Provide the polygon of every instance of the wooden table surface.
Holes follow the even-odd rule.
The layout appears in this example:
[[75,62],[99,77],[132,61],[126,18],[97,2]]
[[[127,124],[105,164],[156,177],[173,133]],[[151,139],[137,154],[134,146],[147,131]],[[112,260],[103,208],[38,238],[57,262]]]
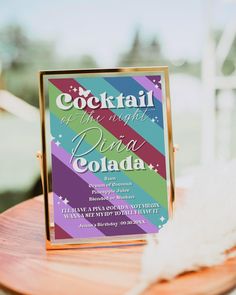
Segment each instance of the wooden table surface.
[[[57,250],[49,251],[45,251],[44,228],[43,203],[42,195],[22,203],[12,208],[0,215],[0,284],[1,288],[19,294],[62,295],[60,294],[79,295],[117,295],[124,294],[135,286],[138,282],[140,270],[140,260],[144,246],[138,246],[115,248]],[[198,272],[183,275],[168,283],[167,282],[156,284],[151,287],[142,294],[147,295],[186,295],[209,294],[222,294],[236,286],[236,259],[231,259],[223,265]]]

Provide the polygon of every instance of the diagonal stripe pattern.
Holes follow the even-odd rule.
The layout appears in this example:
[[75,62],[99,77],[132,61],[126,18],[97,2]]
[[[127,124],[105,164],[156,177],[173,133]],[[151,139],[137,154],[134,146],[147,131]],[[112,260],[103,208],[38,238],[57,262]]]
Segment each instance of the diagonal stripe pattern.
[[[161,75],[153,76],[113,77],[91,77],[50,79],[49,87],[50,126],[52,137],[52,183],[54,195],[54,216],[56,227],[55,239],[84,238],[152,233],[157,232],[168,219],[167,200],[166,167],[162,106]],[[99,171],[95,173],[87,171],[81,174],[74,171],[71,163],[73,148],[73,138],[79,141],[82,137],[78,136],[82,131],[92,126],[101,130],[107,145],[120,140],[121,146],[124,150],[120,153],[115,150],[103,149],[96,142],[96,134],[90,134],[85,136],[79,147],[79,153],[85,153],[90,150],[85,157],[89,161],[99,161],[104,155],[107,159],[120,161],[125,157],[132,156],[132,159],[142,159],[145,164],[145,171],[116,171],[103,173]],[[62,93],[69,93],[74,101],[80,94],[86,101],[95,96],[99,98],[99,93],[106,91],[108,96],[118,96],[121,92],[125,96],[132,94],[137,97],[140,91],[149,91],[153,90],[154,103],[155,107],[146,111],[142,108],[106,109],[100,109],[100,101],[98,109],[92,109],[87,105],[81,110],[74,108],[66,112],[58,108],[56,104],[56,97]],[[62,214],[59,196],[64,196],[69,203],[63,205],[67,212],[73,212],[77,208],[97,207],[103,210],[117,206],[116,214],[87,214],[82,217],[65,219],[66,214]],[[109,183],[104,179],[113,179],[118,183],[132,183],[129,194],[133,193],[134,198],[125,199],[127,193],[121,189],[114,189],[110,194],[110,199],[105,197],[109,189],[105,186]],[[125,115],[136,115],[138,110],[142,115],[143,121],[134,119],[126,121]],[[131,141],[135,141],[137,145],[142,147],[133,150],[129,149]],[[140,211],[132,209],[141,204],[147,209]],[[89,197],[94,194],[99,201],[91,201]],[[92,186],[106,187],[102,191]],[[122,205],[127,211],[122,211]],[[148,209],[150,206],[157,209]],[[100,121],[95,118],[102,118]]]

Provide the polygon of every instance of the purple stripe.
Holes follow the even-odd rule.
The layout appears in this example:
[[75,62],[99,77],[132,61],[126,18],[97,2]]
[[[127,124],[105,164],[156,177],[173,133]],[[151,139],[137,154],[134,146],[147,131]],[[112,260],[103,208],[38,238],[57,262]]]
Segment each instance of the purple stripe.
[[135,80],[143,87],[148,91],[153,90],[153,96],[157,99],[162,102],[162,93],[161,89],[157,88],[155,88],[155,86],[147,77],[139,76],[133,76],[134,81]]
[[[97,237],[104,236],[104,234],[94,227],[90,227],[91,223],[84,218],[83,217],[77,218],[72,218],[68,219],[64,218],[64,216],[62,212],[62,208],[71,212],[72,207],[67,204],[66,204],[61,200],[57,194],[53,193],[54,211],[54,222],[58,225],[72,237],[75,238],[84,238]],[[87,226],[85,227],[79,227],[80,224]]]
[[[74,172],[65,165],[56,157],[52,153],[52,184],[53,192],[61,195],[66,197],[69,201],[70,206],[74,208],[88,208],[95,205],[89,201],[89,196],[92,196],[92,190],[84,180],[78,176],[78,174]],[[118,214],[106,215],[102,214],[98,215],[96,211],[93,217],[89,215],[85,217],[88,221],[94,224],[101,224],[107,223],[108,225],[99,226],[99,230],[108,236],[120,235],[141,234],[147,233],[142,229],[134,224],[130,224],[126,226],[120,224],[123,222],[128,223],[132,220],[125,215],[121,214],[120,210],[115,210]],[[106,208],[112,206],[113,204],[106,200],[101,199],[96,205],[98,208],[98,212],[110,212],[110,210]],[[115,223],[118,225],[114,228],[108,224]],[[103,197],[101,195],[97,194],[98,199]]]
[[[52,140],[52,154],[54,155],[70,169],[71,169],[71,164],[69,163],[70,161],[71,155],[65,151],[62,147],[58,147]],[[157,227],[153,224],[141,214],[138,214],[134,215],[129,215],[129,218],[133,221],[139,221],[143,220],[146,222],[142,224],[139,224],[139,227],[143,229],[146,232],[151,233],[155,233],[158,231]],[[101,180],[92,173],[90,172],[86,172],[81,174],[80,175],[76,174],[89,184],[95,184],[100,185],[104,184]],[[132,209],[130,205],[130,204],[125,201],[121,199],[117,199],[117,194],[113,191],[114,192],[108,195],[116,198],[112,199],[114,200],[109,200],[110,203],[114,205],[121,205],[128,206],[130,211]],[[102,189],[104,191],[110,191],[111,189],[107,187],[103,186]],[[99,194],[106,197],[108,194],[99,192]]]
[[153,86],[158,85],[158,88],[161,89],[162,89],[162,87],[161,80],[162,82],[161,77],[160,75],[155,75],[157,76],[145,76],[155,85]]

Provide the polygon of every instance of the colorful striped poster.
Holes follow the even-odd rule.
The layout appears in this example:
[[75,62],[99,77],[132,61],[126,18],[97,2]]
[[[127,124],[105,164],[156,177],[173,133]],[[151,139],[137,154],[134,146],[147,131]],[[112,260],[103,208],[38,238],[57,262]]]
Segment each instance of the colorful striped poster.
[[78,75],[74,77],[54,77],[48,79],[48,87],[50,118],[52,181],[52,186],[54,207],[55,239],[84,239],[157,233],[168,220],[167,166],[166,155],[164,110],[163,104],[162,74],[147,74],[137,73],[125,75],[117,75],[113,73],[104,75]]

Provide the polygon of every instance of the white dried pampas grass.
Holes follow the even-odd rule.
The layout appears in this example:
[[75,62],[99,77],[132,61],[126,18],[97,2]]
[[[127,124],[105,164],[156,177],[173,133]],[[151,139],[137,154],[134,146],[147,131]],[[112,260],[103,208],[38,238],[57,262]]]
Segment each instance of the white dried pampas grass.
[[145,248],[142,260],[142,270],[140,284],[128,294],[138,294],[150,284],[164,279],[169,280],[182,273],[188,271],[195,271],[203,267],[210,267],[222,263],[231,255],[235,255],[235,252],[225,252],[236,245],[236,160],[226,164],[221,163],[210,168],[199,171],[192,187],[180,202],[176,201],[175,211],[173,217],[164,227],[157,236],[157,240],[151,239]]

